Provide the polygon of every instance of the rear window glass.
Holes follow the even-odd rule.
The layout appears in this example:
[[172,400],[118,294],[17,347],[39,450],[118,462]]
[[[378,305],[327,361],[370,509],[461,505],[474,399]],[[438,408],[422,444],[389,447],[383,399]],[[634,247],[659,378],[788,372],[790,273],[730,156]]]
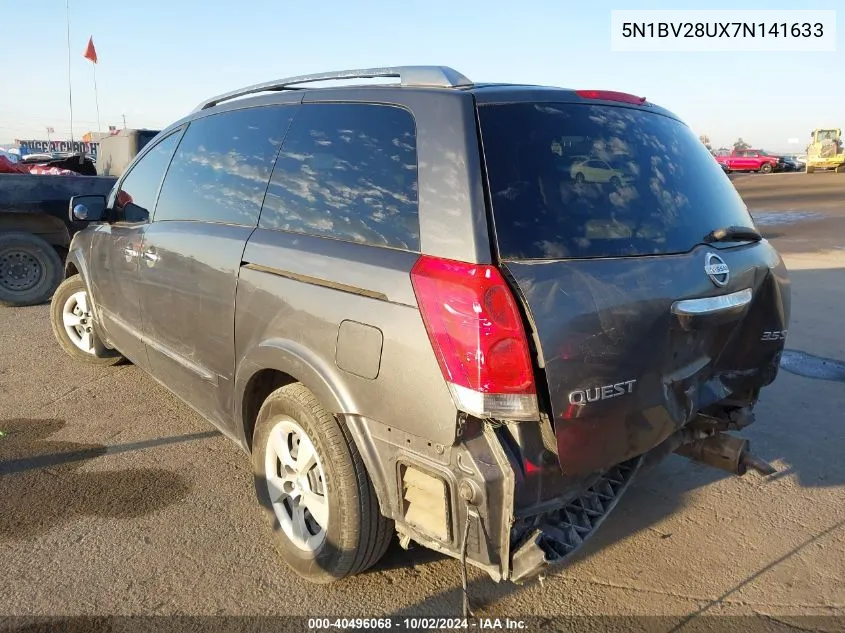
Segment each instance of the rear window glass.
[[479,118],[500,256],[506,259],[549,259],[627,256],[688,252],[713,229],[731,226],[754,226],[738,193],[708,150],[685,124],[665,116],[624,107],[578,104],[530,103],[480,106]]

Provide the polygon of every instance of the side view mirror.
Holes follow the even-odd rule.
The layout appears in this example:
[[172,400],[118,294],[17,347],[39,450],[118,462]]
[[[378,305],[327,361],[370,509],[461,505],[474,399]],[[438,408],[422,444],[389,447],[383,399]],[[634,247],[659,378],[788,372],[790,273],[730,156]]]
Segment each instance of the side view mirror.
[[73,222],[96,222],[104,220],[106,215],[106,200],[105,196],[97,195],[83,195],[72,197],[69,204],[69,219]]

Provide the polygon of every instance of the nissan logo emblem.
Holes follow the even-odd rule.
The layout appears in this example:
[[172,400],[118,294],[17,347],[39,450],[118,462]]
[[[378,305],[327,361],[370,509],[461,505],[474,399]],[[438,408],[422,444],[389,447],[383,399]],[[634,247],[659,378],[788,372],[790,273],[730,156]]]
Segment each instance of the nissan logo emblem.
[[730,277],[730,273],[729,268],[723,259],[719,256],[709,251],[705,256],[705,264],[704,268],[705,272],[710,279],[716,286],[723,287],[728,284]]

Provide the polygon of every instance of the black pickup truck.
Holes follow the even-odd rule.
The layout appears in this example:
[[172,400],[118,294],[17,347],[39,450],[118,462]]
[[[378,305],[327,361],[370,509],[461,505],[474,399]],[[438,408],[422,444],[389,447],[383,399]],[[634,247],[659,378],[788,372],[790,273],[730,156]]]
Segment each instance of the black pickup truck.
[[146,129],[133,130],[127,129],[101,140],[96,165],[97,175],[45,175],[0,173],[0,306],[22,306],[39,304],[48,301],[63,278],[63,262],[71,237],[84,225],[70,220],[68,206],[71,197],[77,195],[107,195],[121,174],[138,153],[159,131]]
[[0,174],[0,306],[21,306],[38,304],[47,301],[63,278],[63,261],[71,236],[84,225],[69,220],[68,206],[70,198],[75,195],[91,194],[106,195],[117,181],[117,177],[17,174]]

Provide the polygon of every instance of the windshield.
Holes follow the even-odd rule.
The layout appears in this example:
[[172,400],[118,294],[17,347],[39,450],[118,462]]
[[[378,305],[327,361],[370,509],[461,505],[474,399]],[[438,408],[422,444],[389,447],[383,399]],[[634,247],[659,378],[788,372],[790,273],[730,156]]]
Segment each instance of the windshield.
[[649,255],[687,252],[702,241],[711,230],[729,226],[754,227],[740,195],[698,137],[684,124],[665,116],[625,107],[573,104],[529,103],[479,106],[479,116],[497,239],[502,259],[550,259]]

